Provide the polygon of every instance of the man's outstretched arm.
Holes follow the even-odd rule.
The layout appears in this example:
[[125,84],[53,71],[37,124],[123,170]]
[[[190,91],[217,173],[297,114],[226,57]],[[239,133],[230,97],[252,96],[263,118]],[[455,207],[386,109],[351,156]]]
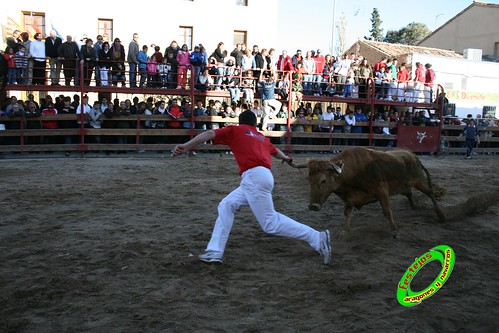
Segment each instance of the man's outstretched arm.
[[213,140],[215,137],[215,133],[213,130],[209,130],[199,134],[190,140],[183,144],[176,145],[172,152],[172,156],[175,157],[189,150],[191,150],[199,144],[204,142],[206,141]]

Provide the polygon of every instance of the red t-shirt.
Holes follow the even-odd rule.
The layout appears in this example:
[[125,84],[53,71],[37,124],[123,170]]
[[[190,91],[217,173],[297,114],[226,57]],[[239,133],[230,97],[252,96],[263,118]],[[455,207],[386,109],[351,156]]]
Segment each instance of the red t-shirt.
[[212,144],[224,144],[229,146],[234,155],[239,168],[239,176],[247,170],[258,166],[262,166],[271,169],[272,165],[271,155],[277,155],[277,150],[270,140],[257,131],[255,127],[243,124],[244,125],[233,126],[229,126],[219,129],[214,130],[216,136]]

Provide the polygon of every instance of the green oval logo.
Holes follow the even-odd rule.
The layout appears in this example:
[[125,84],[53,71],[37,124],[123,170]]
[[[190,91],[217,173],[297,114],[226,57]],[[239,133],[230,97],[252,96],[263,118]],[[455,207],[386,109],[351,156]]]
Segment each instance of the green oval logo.
[[[399,283],[397,289],[397,299],[400,304],[407,307],[411,307],[419,304],[424,300],[432,296],[442,287],[449,277],[454,266],[455,260],[455,254],[451,247],[444,245],[438,245],[414,260],[412,265],[406,270]],[[421,268],[430,262],[434,261],[437,260],[441,263],[442,267],[441,271],[432,283],[427,287],[421,291],[417,292],[413,292],[410,287],[411,282]]]

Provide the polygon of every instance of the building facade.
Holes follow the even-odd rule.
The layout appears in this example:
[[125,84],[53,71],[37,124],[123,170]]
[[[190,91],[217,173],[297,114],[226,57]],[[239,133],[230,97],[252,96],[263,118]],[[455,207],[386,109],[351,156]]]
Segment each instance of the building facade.
[[474,1],[473,3],[444,24],[423,40],[418,44],[421,46],[452,50],[462,54],[465,49],[477,49],[482,50],[482,54],[485,59],[499,61],[499,4],[486,3],[478,1]]
[[220,41],[230,53],[236,43],[243,42],[250,46],[257,44],[261,47],[271,48],[276,38],[275,33],[277,29],[277,18],[278,0],[176,0],[160,1],[154,0],[143,3],[124,4],[113,1],[106,2],[91,0],[83,2],[70,2],[57,0],[45,1],[24,0],[17,2],[13,1],[5,3],[0,14],[4,39],[12,35],[12,30],[28,31],[31,37],[36,32],[40,32],[46,37],[51,30],[56,30],[59,36],[72,35],[77,42],[86,36],[95,40],[96,35],[103,35],[108,42],[120,37],[126,49],[134,33],[139,33],[139,45],[159,45],[162,52],[175,39],[179,45],[186,43],[191,51],[195,45],[203,44],[209,54],[214,51]]

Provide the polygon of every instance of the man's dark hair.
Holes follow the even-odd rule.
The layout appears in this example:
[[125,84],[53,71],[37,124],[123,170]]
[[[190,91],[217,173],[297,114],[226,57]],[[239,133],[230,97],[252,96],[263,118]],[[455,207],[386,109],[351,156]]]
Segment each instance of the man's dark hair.
[[239,124],[244,124],[256,127],[257,122],[257,118],[254,112],[250,110],[245,110],[247,111],[243,111],[239,116]]

